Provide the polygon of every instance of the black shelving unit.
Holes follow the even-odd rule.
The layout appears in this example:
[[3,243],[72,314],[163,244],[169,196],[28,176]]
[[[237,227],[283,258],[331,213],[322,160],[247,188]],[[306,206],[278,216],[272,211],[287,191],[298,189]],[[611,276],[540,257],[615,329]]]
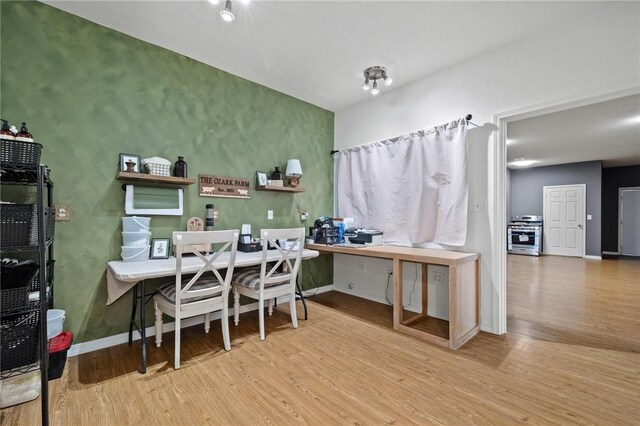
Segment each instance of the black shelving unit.
[[[0,378],[3,380],[40,369],[41,387],[40,392],[42,425],[48,425],[48,351],[47,328],[47,310],[53,306],[54,271],[53,242],[55,219],[55,212],[53,208],[53,186],[47,166],[39,165],[39,153],[40,145],[24,142],[24,146],[14,141],[2,146],[2,161],[0,169],[0,186],[15,185],[30,187],[36,187],[36,196],[28,241],[19,241],[13,238],[5,238],[3,234],[0,243],[0,250],[3,258],[9,255],[16,255],[37,258],[38,272],[29,284],[29,292],[38,291],[39,299],[29,301],[21,306],[0,310],[0,320],[2,329]],[[38,154],[33,164],[13,155],[11,151],[15,146],[19,150],[38,148]],[[14,223],[3,223],[3,233],[9,234],[17,227],[21,226],[21,220]],[[32,238],[35,230],[37,238]],[[0,220],[7,220],[6,216]],[[4,139],[0,144],[5,144]]]

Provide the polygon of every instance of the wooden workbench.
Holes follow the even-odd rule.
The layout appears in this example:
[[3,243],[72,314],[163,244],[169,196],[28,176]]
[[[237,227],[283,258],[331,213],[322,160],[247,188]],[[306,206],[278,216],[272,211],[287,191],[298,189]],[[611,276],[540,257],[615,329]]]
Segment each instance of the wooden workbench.
[[[349,255],[389,259],[393,261],[394,292],[393,303],[393,328],[397,330],[434,343],[456,350],[479,332],[479,255],[475,253],[468,253],[445,250],[439,250],[392,246],[379,246],[358,248],[317,244],[307,244],[307,248],[324,253],[337,253]],[[411,326],[428,318],[427,311],[428,302],[427,279],[427,268],[429,264],[447,266],[449,273],[449,328],[448,339]],[[403,261],[422,264],[422,306],[421,313],[403,320],[403,284]]]

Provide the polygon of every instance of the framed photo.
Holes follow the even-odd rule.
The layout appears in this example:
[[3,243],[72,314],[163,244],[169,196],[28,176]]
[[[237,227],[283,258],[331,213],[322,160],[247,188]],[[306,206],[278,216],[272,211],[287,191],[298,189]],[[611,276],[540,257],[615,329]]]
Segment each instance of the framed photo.
[[119,153],[119,170],[123,172],[140,173],[141,169],[140,163],[141,161],[139,155]]
[[267,173],[263,172],[256,172],[256,177],[257,185],[260,186],[266,186],[268,183]]
[[170,248],[170,238],[153,238],[151,241],[151,246],[149,259],[165,259],[169,258]]

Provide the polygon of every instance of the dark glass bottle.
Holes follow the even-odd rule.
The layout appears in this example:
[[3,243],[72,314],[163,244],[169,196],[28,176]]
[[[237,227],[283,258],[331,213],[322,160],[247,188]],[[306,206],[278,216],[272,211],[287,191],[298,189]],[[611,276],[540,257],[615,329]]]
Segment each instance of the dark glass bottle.
[[180,156],[179,156],[177,161],[175,162],[174,171],[174,175],[177,177],[186,178],[188,177],[187,172],[187,164],[184,160],[184,157]]
[[274,172],[272,172],[271,176],[271,180],[282,180],[283,178],[283,176],[278,166],[276,166]]
[[20,131],[16,134],[16,138],[17,140],[28,141],[33,141],[33,137],[32,136],[29,132],[27,127],[26,126],[26,122],[23,122]]

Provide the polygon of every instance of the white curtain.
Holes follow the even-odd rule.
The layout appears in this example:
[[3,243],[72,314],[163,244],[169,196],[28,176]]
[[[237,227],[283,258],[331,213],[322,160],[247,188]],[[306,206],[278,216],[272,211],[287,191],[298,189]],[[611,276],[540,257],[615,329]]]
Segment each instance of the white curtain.
[[454,246],[463,246],[466,240],[468,193],[467,176],[466,143],[467,121],[462,118],[451,123],[393,138],[341,150],[336,156],[337,164],[338,212],[340,217],[354,217],[356,226],[383,230],[385,244],[411,246],[427,246],[431,243]]

